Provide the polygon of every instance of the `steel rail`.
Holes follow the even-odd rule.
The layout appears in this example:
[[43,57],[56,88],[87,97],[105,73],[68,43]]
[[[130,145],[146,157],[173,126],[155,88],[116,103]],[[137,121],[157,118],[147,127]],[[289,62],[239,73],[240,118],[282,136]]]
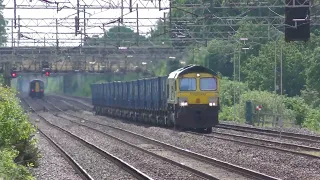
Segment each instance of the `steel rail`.
[[[210,157],[197,153],[174,146],[148,137],[143,136],[133,132],[120,128],[107,125],[92,121],[82,117],[79,117],[63,111],[59,108],[53,104],[47,101],[46,102],[50,104],[65,114],[76,118],[84,120],[91,123],[103,126],[117,130],[128,134],[144,140],[152,144],[158,145],[166,148],[170,150],[188,157],[191,157],[195,159],[200,161],[205,162],[214,166],[218,166],[224,169],[228,169],[228,170],[237,172],[237,173],[251,178],[264,180],[268,179],[272,180],[279,179],[274,177],[252,170],[236,165],[226,162]],[[85,125],[80,124],[84,127]]]
[[212,180],[219,180],[219,179],[214,177],[211,175],[197,170],[189,167],[180,163],[167,158],[159,155],[150,151],[149,151],[131,143],[116,137],[101,131],[91,127],[87,126],[75,121],[58,115],[58,117],[65,119],[72,122],[76,124],[87,128],[100,133],[106,136],[122,143],[129,146],[139,150],[150,155],[165,161],[170,163],[185,170],[190,172],[195,175],[205,179]]
[[[243,141],[231,139],[221,137],[213,136],[217,134],[239,138],[247,139],[255,141],[259,141],[263,143],[270,143],[275,144],[281,146],[287,146],[292,148],[301,149],[299,150],[303,149],[307,151],[319,151],[320,153],[320,148],[313,147],[309,146],[302,145],[291,143],[282,142],[270,140],[262,139],[240,135],[232,134],[228,133],[214,132],[214,135],[200,134],[201,133],[191,132],[191,131],[187,133],[189,133],[198,135],[202,135],[207,137],[211,137],[226,140],[236,142],[262,147],[273,149],[285,152],[289,152],[295,154],[307,156],[309,157],[320,158],[320,156],[316,156],[308,153],[299,152],[297,151],[293,151],[281,148],[267,146],[265,145],[258,145],[256,144]],[[70,98],[66,97],[61,96],[53,97],[56,95],[53,95],[52,98],[57,99],[66,99],[75,102],[77,101],[71,98],[77,98],[79,97],[72,97]],[[81,103],[84,105],[90,108],[88,105]]]
[[[100,133],[106,136],[122,143],[129,146],[139,150],[150,155],[160,159],[168,162],[174,165],[192,173],[193,174],[202,178],[210,180],[219,180],[219,179],[214,177],[211,175],[197,170],[189,167],[185,165],[167,158],[142,148],[138,146],[121,139],[96,129],[82,124],[70,119],[64,117],[58,116],[59,117],[67,120],[72,122],[76,124],[87,128]],[[55,108],[61,111],[64,111],[59,108],[55,106]],[[48,104],[52,104],[50,102],[46,101]],[[53,103],[52,106],[54,106]]]
[[[43,131],[38,128],[37,129],[40,133],[62,156],[72,167],[78,174],[82,179],[89,180],[94,180],[83,167],[74,160],[69,154],[51,138],[44,133]],[[33,107],[23,98],[21,98],[24,103],[32,110],[30,111],[37,113]]]
[[244,132],[248,132],[258,134],[271,136],[278,137],[281,135],[281,137],[290,139],[294,140],[310,142],[315,143],[320,143],[320,137],[318,136],[306,135],[302,134],[285,132],[281,132],[274,130],[262,129],[251,127],[247,127],[235,125],[232,125],[220,123],[220,124],[216,126],[218,128],[229,129]]
[[232,135],[234,134],[220,133],[214,132],[214,134],[226,135],[227,136],[244,138],[245,139],[249,139],[255,141],[259,141],[263,143],[267,143],[274,144],[281,146],[283,145],[288,146],[289,146],[299,149],[297,148],[305,149],[305,150],[310,152],[310,153],[291,150],[283,148],[275,147],[269,145],[259,144],[242,140],[232,139],[224,137],[219,137],[215,135],[199,134],[201,133],[192,132],[188,131],[187,133],[196,135],[201,136],[209,137],[224,140],[234,142],[251,146],[261,147],[264,148],[271,149],[287,153],[290,153],[303,156],[320,159],[320,156],[315,155],[311,154],[313,152],[319,152],[320,154],[320,150],[319,148],[304,146],[295,144],[285,143],[275,141],[271,141],[262,139],[248,137],[242,136]]
[[40,113],[34,112],[49,125],[67,134],[73,138],[79,141],[86,146],[92,150],[106,158],[117,165],[119,167],[122,169],[123,169],[135,177],[140,180],[153,180],[153,179],[139,170],[127,163],[123,160],[119,158],[118,158],[110,153],[103,150],[91,143],[66,130],[50,122],[44,117],[39,114]]
[[[216,138],[218,139],[230,141],[248,145],[266,148],[280,151],[299,155],[315,158],[320,158],[320,156],[310,154],[313,152],[320,152],[320,148],[290,143],[275,141],[250,137],[245,136],[241,135],[232,134],[228,133],[214,132],[214,135],[201,134],[199,133],[188,131],[187,133],[208,137]],[[274,144],[279,146],[283,146],[290,147],[294,149],[299,149],[300,151],[291,150],[283,148],[275,147],[269,145],[258,144],[250,142],[233,139],[222,137],[215,136],[216,134],[220,135],[233,137],[237,138],[248,139],[254,141],[258,141],[264,143],[270,144]],[[65,97],[58,96],[58,100],[61,99],[65,99],[76,102],[75,101],[75,100]],[[306,152],[300,152],[301,150],[312,151],[310,153]],[[52,98],[57,99],[56,97],[52,97]]]

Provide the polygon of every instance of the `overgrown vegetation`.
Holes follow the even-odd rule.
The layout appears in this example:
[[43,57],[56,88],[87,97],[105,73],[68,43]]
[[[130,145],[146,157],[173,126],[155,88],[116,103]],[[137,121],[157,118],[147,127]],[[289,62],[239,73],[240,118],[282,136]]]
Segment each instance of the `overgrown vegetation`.
[[19,103],[20,101],[16,96],[16,92],[9,88],[5,88],[0,86],[0,177],[7,179],[31,180],[33,178],[31,174],[28,170],[28,168],[38,166],[38,162],[39,154],[38,150],[36,146],[36,140],[32,138],[34,133],[35,133],[35,129],[32,124],[28,120],[28,115],[24,113],[24,111]]
[[[0,75],[0,179],[29,180],[34,179],[28,169],[31,167],[38,165],[37,160],[39,156],[38,151],[36,147],[36,141],[31,137],[35,133],[35,129],[28,120],[28,116],[24,112],[22,108],[19,103],[19,99],[16,97],[16,93],[13,89],[1,87],[4,81],[2,75]],[[7,41],[6,27],[7,23],[4,18],[2,12],[3,6],[0,6],[0,47],[5,45]],[[2,5],[3,0],[0,0],[0,5]]]
[[3,4],[3,0],[0,0],[0,47],[4,46],[7,41],[7,37],[6,28],[7,22],[4,17],[2,11],[4,6],[2,6]]
[[[287,123],[287,125],[291,123],[298,126],[307,128],[312,130],[319,131],[320,129],[320,109],[317,103],[318,103],[320,99],[319,96],[313,96],[313,101],[308,101],[309,95],[290,97],[286,95],[277,95],[272,92],[264,91],[250,90],[247,84],[238,82],[231,81],[224,77],[221,81],[221,108],[220,119],[233,121],[244,122],[245,120],[245,112],[246,102],[249,101],[253,102],[253,106],[262,105],[262,109],[259,113],[260,113],[260,118],[264,118],[265,120],[270,122],[278,118],[283,118],[284,124]],[[254,120],[257,121],[258,120],[258,111],[254,111]],[[241,92],[239,97],[238,92]],[[305,94],[307,92],[302,92]]]

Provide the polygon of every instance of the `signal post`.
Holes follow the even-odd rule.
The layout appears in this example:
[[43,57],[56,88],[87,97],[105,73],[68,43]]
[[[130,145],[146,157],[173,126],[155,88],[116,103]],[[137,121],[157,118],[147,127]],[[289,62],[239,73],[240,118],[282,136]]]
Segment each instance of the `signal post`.
[[12,64],[8,62],[4,63],[4,65],[3,69],[4,69],[3,73],[4,83],[4,87],[11,87],[11,75],[12,77],[11,72],[12,68]]

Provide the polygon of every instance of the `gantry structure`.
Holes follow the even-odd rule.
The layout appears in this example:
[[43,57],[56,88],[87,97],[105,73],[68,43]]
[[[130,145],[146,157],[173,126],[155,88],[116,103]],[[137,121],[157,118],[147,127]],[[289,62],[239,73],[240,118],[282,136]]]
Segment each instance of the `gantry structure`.
[[[217,39],[228,40],[237,42],[240,40],[235,38],[236,30],[240,22],[244,20],[263,26],[267,26],[268,30],[281,32],[284,27],[284,15],[278,11],[291,4],[292,0],[206,0],[188,0],[182,1],[168,0],[43,0],[3,0],[3,14],[7,22],[7,40],[1,39],[5,44],[0,49],[0,69],[9,69],[14,68],[20,71],[31,72],[39,72],[45,67],[57,72],[76,71],[87,71],[98,72],[115,71],[121,69],[130,70],[163,60],[175,59],[187,62],[188,46],[197,44],[205,47],[211,39]],[[256,42],[262,39],[272,39],[275,33],[265,35],[260,32],[252,32],[245,38]],[[313,26],[319,25],[318,15],[315,11],[310,18]],[[310,4],[309,0],[300,0],[298,6],[308,6],[317,8],[317,4]]]

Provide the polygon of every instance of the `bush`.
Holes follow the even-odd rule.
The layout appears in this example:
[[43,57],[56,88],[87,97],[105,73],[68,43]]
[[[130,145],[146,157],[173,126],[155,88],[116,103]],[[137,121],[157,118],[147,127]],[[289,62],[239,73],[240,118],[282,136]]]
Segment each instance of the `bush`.
[[[0,87],[0,149],[4,156],[5,154],[8,165],[12,161],[8,161],[14,157],[15,162],[20,165],[26,165],[31,164],[37,166],[37,161],[39,157],[39,153],[36,147],[36,140],[31,137],[35,133],[35,129],[32,125],[28,120],[28,115],[24,113],[24,111],[20,105],[19,100],[16,96],[16,92],[9,88]],[[17,167],[13,166],[11,168],[22,168],[17,165]],[[8,151],[11,149],[15,151]],[[9,150],[3,150],[8,148]],[[1,168],[0,171],[4,171]],[[2,164],[3,168],[5,166]],[[19,171],[16,172],[19,173]]]
[[[220,103],[222,107],[222,108],[226,106],[233,106],[234,102],[234,91],[236,91],[236,93],[240,91],[241,94],[246,92],[249,91],[249,90],[246,84],[240,82],[236,82],[232,81],[227,78],[223,77],[220,82]],[[239,95],[236,95],[236,102],[239,102]]]
[[305,102],[303,98],[299,97],[292,97],[294,98],[289,97],[285,99],[285,102],[286,108],[294,111],[294,113],[296,125],[302,125],[310,109],[310,108]]
[[305,127],[312,130],[319,131],[320,131],[320,109],[310,109],[307,114],[306,118],[303,124],[303,127]]
[[0,150],[0,178],[9,179],[29,180],[33,180],[34,179],[31,174],[25,166],[19,165],[14,162],[15,157],[17,157],[18,153],[18,152],[14,150],[4,149],[2,150]]
[[220,120],[229,121],[235,121],[239,122],[244,120],[242,119],[238,116],[237,115],[239,108],[239,104],[236,104],[235,108],[234,106],[224,106],[222,107],[220,112],[219,114],[219,118]]
[[4,82],[3,76],[4,75],[0,74],[0,84],[3,84]]
[[[297,109],[287,109],[285,103],[286,98],[284,96],[276,95],[272,93],[265,91],[249,91],[245,84],[241,83],[237,83],[237,88],[241,89],[240,102],[236,101],[237,103],[234,109],[233,100],[233,92],[234,86],[232,86],[232,82],[225,80],[221,82],[222,89],[221,87],[221,102],[222,108],[220,114],[220,119],[227,120],[232,120],[240,122],[245,122],[245,110],[247,101],[251,101],[254,107],[258,105],[262,105],[262,109],[260,112],[261,118],[273,120],[276,114],[278,117],[282,114],[286,121],[290,121],[294,120],[296,115],[294,110],[299,110]],[[257,117],[254,113],[254,119],[257,120]]]
[[307,104],[313,108],[320,108],[320,96],[319,92],[318,92],[314,90],[306,89],[308,90],[302,90],[301,92],[301,96]]

